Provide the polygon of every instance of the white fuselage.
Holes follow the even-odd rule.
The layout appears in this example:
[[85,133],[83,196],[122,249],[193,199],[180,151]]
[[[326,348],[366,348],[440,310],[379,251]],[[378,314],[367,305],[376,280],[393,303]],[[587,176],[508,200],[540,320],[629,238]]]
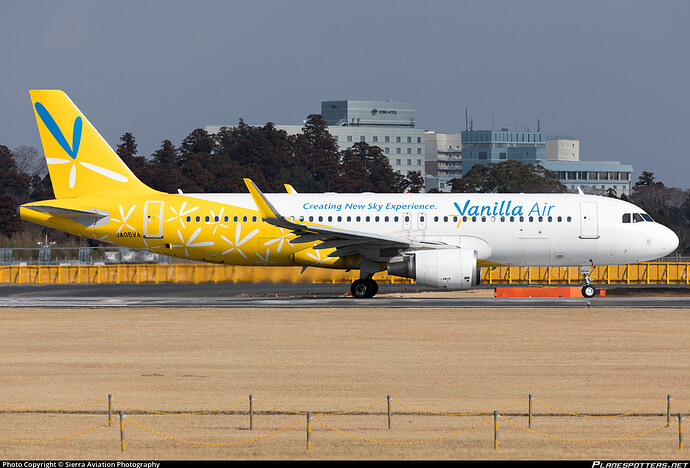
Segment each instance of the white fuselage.
[[[621,264],[652,260],[672,253],[678,245],[678,238],[670,229],[651,220],[641,209],[630,203],[613,198],[577,194],[349,194],[265,194],[282,216],[297,222],[341,228],[345,230],[378,234],[475,249],[480,260],[496,264],[516,266],[561,266]],[[248,209],[257,209],[250,194],[185,194],[187,196]],[[629,215],[629,222],[625,222],[625,215]]]

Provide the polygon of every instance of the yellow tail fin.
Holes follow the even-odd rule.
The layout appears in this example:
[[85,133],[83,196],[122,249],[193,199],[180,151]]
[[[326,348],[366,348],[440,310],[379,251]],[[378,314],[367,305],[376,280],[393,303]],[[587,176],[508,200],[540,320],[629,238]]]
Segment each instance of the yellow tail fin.
[[30,94],[53,187],[56,198],[71,198],[86,194],[125,194],[129,195],[154,191],[140,181],[136,177],[84,116],[65,93],[59,90],[31,90]]

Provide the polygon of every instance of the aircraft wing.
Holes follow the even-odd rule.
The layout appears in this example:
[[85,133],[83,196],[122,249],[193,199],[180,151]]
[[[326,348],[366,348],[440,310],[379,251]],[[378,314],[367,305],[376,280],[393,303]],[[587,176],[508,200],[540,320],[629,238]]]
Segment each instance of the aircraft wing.
[[290,230],[298,236],[290,243],[303,243],[322,242],[313,248],[318,249],[337,249],[327,256],[332,257],[342,257],[359,254],[376,261],[386,261],[408,249],[451,248],[446,244],[440,243],[420,242],[410,239],[367,232],[346,230],[325,226],[308,225],[291,221],[280,214],[266,197],[250,179],[244,179],[264,221],[275,226]]

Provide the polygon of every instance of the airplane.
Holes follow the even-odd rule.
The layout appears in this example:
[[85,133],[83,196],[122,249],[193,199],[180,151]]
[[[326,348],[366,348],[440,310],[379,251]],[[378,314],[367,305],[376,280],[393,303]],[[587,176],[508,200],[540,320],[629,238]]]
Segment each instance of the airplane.
[[672,253],[680,242],[673,231],[655,221],[639,207],[619,199],[576,193],[554,194],[485,194],[437,193],[433,194],[299,193],[286,183],[286,193],[264,193],[249,179],[244,180],[249,193],[164,193],[148,187],[137,178],[62,90],[31,90],[30,95],[56,199],[25,203],[18,208],[22,219],[77,235],[175,257],[219,264],[293,266],[359,270],[359,278],[351,283],[350,292],[356,299],[376,296],[378,286],[372,275],[385,270],[389,275],[410,278],[420,285],[445,290],[464,290],[479,285],[482,267],[507,266],[577,266],[582,269],[583,297],[593,297],[596,291],[589,276],[589,268],[596,265],[627,264],[655,259]]

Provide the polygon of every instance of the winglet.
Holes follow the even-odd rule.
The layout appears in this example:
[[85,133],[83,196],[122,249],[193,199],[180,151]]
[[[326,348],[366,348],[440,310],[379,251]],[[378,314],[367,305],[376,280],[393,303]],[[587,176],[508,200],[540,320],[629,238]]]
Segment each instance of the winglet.
[[263,193],[258,188],[252,180],[248,178],[243,178],[244,181],[261,215],[264,220],[280,220],[284,219],[267,199]]
[[284,184],[284,186],[286,190],[287,193],[295,194],[298,193],[294,188],[292,185],[288,184]]

